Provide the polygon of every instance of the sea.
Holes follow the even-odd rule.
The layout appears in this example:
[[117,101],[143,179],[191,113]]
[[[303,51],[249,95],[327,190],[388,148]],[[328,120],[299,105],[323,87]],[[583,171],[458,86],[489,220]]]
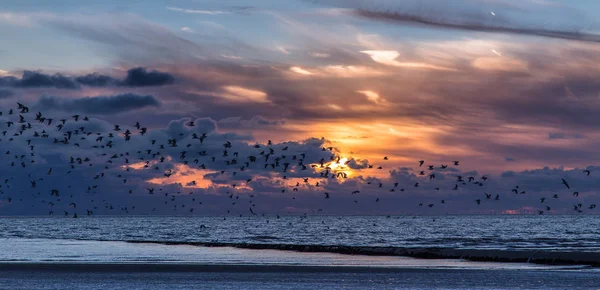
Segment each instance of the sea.
[[78,218],[64,217],[0,217],[0,289],[408,289],[600,289],[600,215],[457,215],[453,216],[279,216],[210,217],[194,216],[87,216]]

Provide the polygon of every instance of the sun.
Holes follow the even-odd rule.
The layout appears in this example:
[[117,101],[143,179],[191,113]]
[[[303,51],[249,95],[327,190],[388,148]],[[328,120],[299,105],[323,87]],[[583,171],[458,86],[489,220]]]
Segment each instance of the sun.
[[320,163],[312,164],[310,165],[318,172],[322,172],[326,170],[336,175],[340,174],[339,176],[341,180],[348,178],[352,176],[354,172],[347,164],[349,160],[347,157],[339,157],[341,158],[324,163],[322,167]]

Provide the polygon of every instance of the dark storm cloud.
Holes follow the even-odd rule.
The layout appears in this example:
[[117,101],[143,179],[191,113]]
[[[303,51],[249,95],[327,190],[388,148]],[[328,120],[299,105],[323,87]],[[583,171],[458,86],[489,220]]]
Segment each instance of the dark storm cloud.
[[84,76],[81,76],[75,77],[75,81],[83,85],[94,87],[103,87],[111,85],[114,85],[119,83],[119,81],[109,76],[104,75],[96,73],[92,73]]
[[135,87],[156,86],[160,86],[164,85],[171,84],[176,80],[171,74],[157,71],[154,70],[150,71],[142,67],[138,67],[129,70],[125,79],[121,83],[121,85],[126,86]]
[[80,76],[67,76],[59,73],[51,75],[33,71],[24,71],[20,79],[12,76],[0,77],[0,87],[29,88],[46,88],[69,89],[79,89],[81,85],[93,87],[123,86],[132,87],[143,87],[168,85],[174,83],[175,78],[172,74],[153,70],[149,70],[143,67],[136,67],[128,70],[125,78],[121,80],[102,74],[96,73]]
[[35,106],[46,110],[59,110],[73,112],[78,112],[90,114],[114,114],[147,107],[156,107],[160,106],[160,102],[150,95],[139,95],[129,93],[131,94],[125,94],[110,96],[87,97],[71,99],[63,98],[52,96],[42,96]]
[[4,77],[0,77],[0,86],[20,88],[34,88],[51,87],[63,89],[75,89],[79,88],[79,84],[72,79],[66,76],[59,74],[49,75],[34,71],[24,71],[20,79],[15,77],[10,76]]

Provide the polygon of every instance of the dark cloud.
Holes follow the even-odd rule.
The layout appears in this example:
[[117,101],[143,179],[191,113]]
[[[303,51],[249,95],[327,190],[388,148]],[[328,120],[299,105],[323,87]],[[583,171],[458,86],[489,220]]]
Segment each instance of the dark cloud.
[[42,96],[35,106],[42,109],[53,110],[58,110],[91,114],[114,114],[147,107],[156,107],[160,106],[160,102],[150,95],[139,95],[130,93],[112,96],[107,96],[87,97],[70,99],[51,96]]
[[83,76],[81,76],[75,77],[75,81],[83,85],[95,87],[103,87],[111,85],[114,85],[119,83],[119,81],[109,76],[103,75],[97,73],[94,73]]
[[13,86],[19,81],[16,77],[10,76],[3,76],[5,77],[0,77],[0,86],[5,87],[9,87]]
[[59,73],[50,75],[34,71],[24,71],[20,79],[12,76],[0,77],[0,87],[29,88],[46,88],[69,89],[79,89],[81,85],[95,87],[120,86],[135,87],[162,86],[174,83],[175,77],[169,73],[162,72],[155,70],[148,70],[142,67],[137,67],[128,70],[126,77],[122,81],[110,76],[97,73],[87,74],[89,75],[71,77]]
[[70,78],[61,74],[48,75],[40,72],[32,71],[24,71],[22,77],[19,79],[15,77],[10,76],[6,77],[0,77],[0,86],[20,88],[37,88],[50,87],[64,89],[76,89],[80,87],[77,82]]
[[546,37],[573,40],[592,42],[600,42],[600,35],[587,33],[576,31],[556,30],[550,29],[537,28],[515,27],[491,24],[487,21],[480,19],[481,23],[477,19],[471,18],[472,21],[461,20],[462,23],[449,20],[445,20],[437,18],[432,15],[421,15],[409,14],[399,11],[376,11],[364,9],[356,9],[355,14],[365,18],[402,23],[431,26],[439,28],[486,32],[495,33],[504,33]]
[[121,83],[121,85],[135,87],[156,86],[160,86],[164,85],[171,84],[176,80],[171,74],[158,71],[155,70],[149,71],[145,68],[141,67],[137,67],[129,70],[125,79]]
[[550,133],[548,134],[548,138],[549,140],[558,139],[581,139],[585,138],[585,136],[581,134],[569,134],[561,132],[553,132],[555,133]]
[[[500,2],[490,1],[486,3],[477,3],[476,7],[467,1],[455,1],[450,5],[436,1],[402,1],[395,5],[382,1],[354,1],[320,0],[311,2],[320,3],[337,7],[350,9],[353,14],[360,17],[374,20],[405,24],[429,26],[437,28],[496,33],[514,34],[593,42],[600,42],[600,35],[591,33],[582,32],[586,25],[584,17],[579,13],[562,8],[561,14],[571,16],[571,21],[553,18],[556,23],[550,29],[548,23],[538,23],[534,20],[526,22],[510,16],[514,12],[523,12],[521,7],[504,5]],[[531,9],[542,15],[549,8],[542,5],[535,5]],[[497,15],[491,14],[496,9],[505,12]],[[566,28],[559,30],[561,26]]]
[[235,128],[254,129],[264,127],[280,126],[285,124],[285,120],[274,120],[258,115],[246,120],[241,117],[233,117],[222,119],[218,121],[219,126],[223,128]]
[[361,169],[368,168],[368,160],[362,159],[357,160],[357,159],[352,158],[348,160],[347,166],[352,169]]

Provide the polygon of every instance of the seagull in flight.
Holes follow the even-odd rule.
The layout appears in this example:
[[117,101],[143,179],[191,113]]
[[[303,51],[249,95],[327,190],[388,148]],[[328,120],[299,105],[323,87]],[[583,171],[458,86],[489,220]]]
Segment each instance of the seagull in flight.
[[570,186],[567,181],[563,178],[562,179],[562,184],[563,184],[568,188],[566,189],[570,189]]

